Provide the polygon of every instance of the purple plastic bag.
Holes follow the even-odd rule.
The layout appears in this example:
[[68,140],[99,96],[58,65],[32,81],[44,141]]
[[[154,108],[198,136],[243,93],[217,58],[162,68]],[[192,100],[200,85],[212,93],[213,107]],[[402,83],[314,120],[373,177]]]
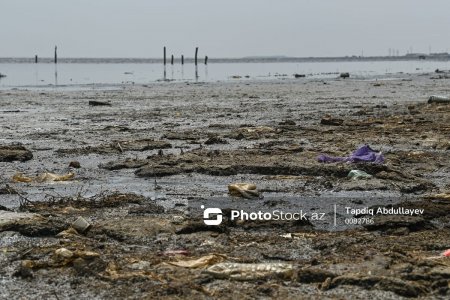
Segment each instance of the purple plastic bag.
[[318,161],[323,163],[336,162],[350,162],[354,163],[359,162],[371,162],[381,164],[385,162],[384,157],[381,152],[377,152],[372,149],[368,145],[364,145],[359,148],[353,152],[350,156],[346,157],[333,157],[322,154],[317,157]]

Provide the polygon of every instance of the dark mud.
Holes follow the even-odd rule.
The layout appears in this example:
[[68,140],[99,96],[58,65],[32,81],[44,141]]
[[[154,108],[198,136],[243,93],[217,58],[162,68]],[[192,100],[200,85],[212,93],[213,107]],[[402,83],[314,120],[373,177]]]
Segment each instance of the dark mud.
[[[61,92],[57,90],[0,92],[0,105],[4,111],[20,108],[20,112],[0,114],[2,149],[11,149],[19,142],[32,153],[32,158],[0,161],[0,296],[12,298],[166,298],[225,299],[245,298],[397,299],[401,298],[446,299],[450,294],[450,260],[440,254],[450,247],[450,200],[437,194],[448,195],[450,188],[449,169],[450,105],[425,103],[428,95],[449,92],[445,82],[418,76],[382,81],[343,80],[311,81],[304,79],[265,82],[207,83],[165,83],[106,91]],[[345,163],[321,164],[316,159],[320,153],[344,157],[364,143],[384,153],[386,163],[381,165],[368,163],[349,164]],[[309,218],[296,221],[254,221],[231,220],[232,209],[304,211]],[[76,172],[75,180],[55,183],[12,183],[12,177],[17,171],[31,176],[44,171],[59,173]],[[255,183],[262,196],[253,200],[227,196],[227,185],[234,182]],[[347,207],[423,210],[421,214],[403,215],[346,214]],[[204,225],[202,205],[222,208],[223,222],[217,226]],[[70,226],[80,215],[92,225],[85,233],[78,232]],[[351,180],[346,175],[353,169],[363,170],[374,177],[366,180]],[[347,219],[362,220],[373,218],[373,223],[346,224]],[[323,221],[313,219],[313,213],[325,215]],[[89,100],[111,105],[89,106]]]

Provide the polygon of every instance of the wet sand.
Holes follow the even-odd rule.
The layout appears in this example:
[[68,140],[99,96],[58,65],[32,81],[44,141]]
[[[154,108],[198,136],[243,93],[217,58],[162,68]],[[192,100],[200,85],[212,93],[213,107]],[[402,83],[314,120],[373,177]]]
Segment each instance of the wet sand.
[[[33,154],[33,159],[1,163],[1,209],[18,210],[40,214],[11,222],[1,222],[0,280],[2,296],[68,298],[83,294],[92,297],[240,298],[244,297],[393,298],[404,297],[443,298],[449,295],[450,260],[438,256],[450,246],[450,201],[433,196],[450,191],[449,161],[450,105],[426,103],[432,94],[449,94],[448,81],[431,79],[435,74],[408,75],[402,74],[383,80],[328,79],[324,80],[293,79],[262,81],[203,83],[165,83],[119,86],[115,89],[74,91],[48,90],[13,90],[0,92],[0,145],[20,143]],[[171,265],[173,261],[194,259],[216,253],[226,262],[253,264],[279,262],[289,265],[292,270],[283,275],[272,273],[256,278],[254,272],[242,281],[208,272],[207,267],[189,268]],[[300,211],[324,214],[323,220],[272,222],[244,222],[229,220],[230,209]],[[344,212],[347,206],[358,208],[380,206],[389,208],[424,209],[424,214],[411,216],[375,216],[374,224],[348,225],[345,220],[354,217]],[[387,162],[381,165],[367,163],[351,164],[342,163],[322,164],[315,158],[322,153],[344,157],[364,143],[383,153]],[[23,183],[11,182],[16,172],[32,177],[47,171],[59,174],[76,173],[72,181]],[[254,182],[263,196],[259,199],[234,198],[227,194],[227,185],[234,182]],[[203,225],[200,205],[222,208],[225,221],[218,227]],[[69,227],[79,215],[93,224],[87,232],[56,235]],[[351,169],[363,170],[374,176],[367,180],[351,180],[346,177]],[[63,258],[54,250],[67,248],[74,255]],[[333,125],[320,124],[325,115],[330,115]],[[111,105],[91,106],[89,101],[107,102]],[[68,167],[71,161],[79,161],[81,168]],[[338,209],[334,226],[334,204]],[[81,251],[88,251],[98,254],[89,256]]]

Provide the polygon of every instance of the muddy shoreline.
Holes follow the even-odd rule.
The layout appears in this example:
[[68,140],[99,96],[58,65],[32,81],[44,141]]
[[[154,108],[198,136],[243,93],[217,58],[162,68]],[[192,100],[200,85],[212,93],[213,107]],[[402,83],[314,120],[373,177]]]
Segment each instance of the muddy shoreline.
[[[450,247],[450,176],[450,104],[427,103],[428,96],[449,94],[447,79],[433,79],[433,74],[400,75],[394,78],[370,80],[336,79],[317,80],[301,79],[205,83],[158,83],[146,85],[121,86],[106,90],[63,91],[57,89],[0,91],[0,157],[4,157],[0,163],[0,284],[2,297],[63,299],[76,297],[105,298],[296,298],[397,299],[403,297],[446,299],[450,293],[450,259],[440,255]],[[247,222],[230,219],[232,209],[250,211],[304,211],[309,220]],[[347,156],[364,143],[383,153],[386,163],[319,163],[317,155]],[[346,207],[424,210],[419,215],[354,215],[347,213]],[[248,199],[228,196],[227,185],[235,182],[255,183],[261,196]],[[218,227],[203,224],[201,206],[222,208],[224,221]],[[80,215],[92,225],[86,232],[72,231],[70,226]],[[370,179],[352,180],[346,175],[355,168],[370,175]],[[75,174],[70,180],[50,181],[43,174]],[[15,182],[12,177],[19,172],[32,182]],[[348,219],[371,219],[370,223],[347,224]],[[312,220],[313,213],[324,215],[322,220]],[[89,105],[90,100],[110,105]],[[203,264],[190,267],[198,258]]]

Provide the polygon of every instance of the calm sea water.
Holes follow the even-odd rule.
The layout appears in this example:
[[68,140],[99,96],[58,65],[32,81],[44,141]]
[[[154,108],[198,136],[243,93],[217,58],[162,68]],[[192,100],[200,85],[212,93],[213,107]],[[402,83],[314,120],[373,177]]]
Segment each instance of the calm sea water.
[[296,63],[211,63],[206,66],[202,64],[195,68],[194,64],[176,65],[168,65],[164,68],[162,64],[148,63],[106,63],[102,64],[88,63],[61,63],[56,65],[49,63],[34,64],[26,63],[0,63],[0,73],[8,76],[0,79],[0,88],[5,89],[17,87],[42,87],[87,86],[125,84],[144,84],[163,80],[186,81],[210,81],[275,79],[292,78],[294,73],[303,74],[310,78],[326,78],[337,77],[339,72],[350,72],[353,78],[370,78],[392,74],[434,72],[435,69],[450,69],[450,61],[420,61],[398,61],[318,62]]

